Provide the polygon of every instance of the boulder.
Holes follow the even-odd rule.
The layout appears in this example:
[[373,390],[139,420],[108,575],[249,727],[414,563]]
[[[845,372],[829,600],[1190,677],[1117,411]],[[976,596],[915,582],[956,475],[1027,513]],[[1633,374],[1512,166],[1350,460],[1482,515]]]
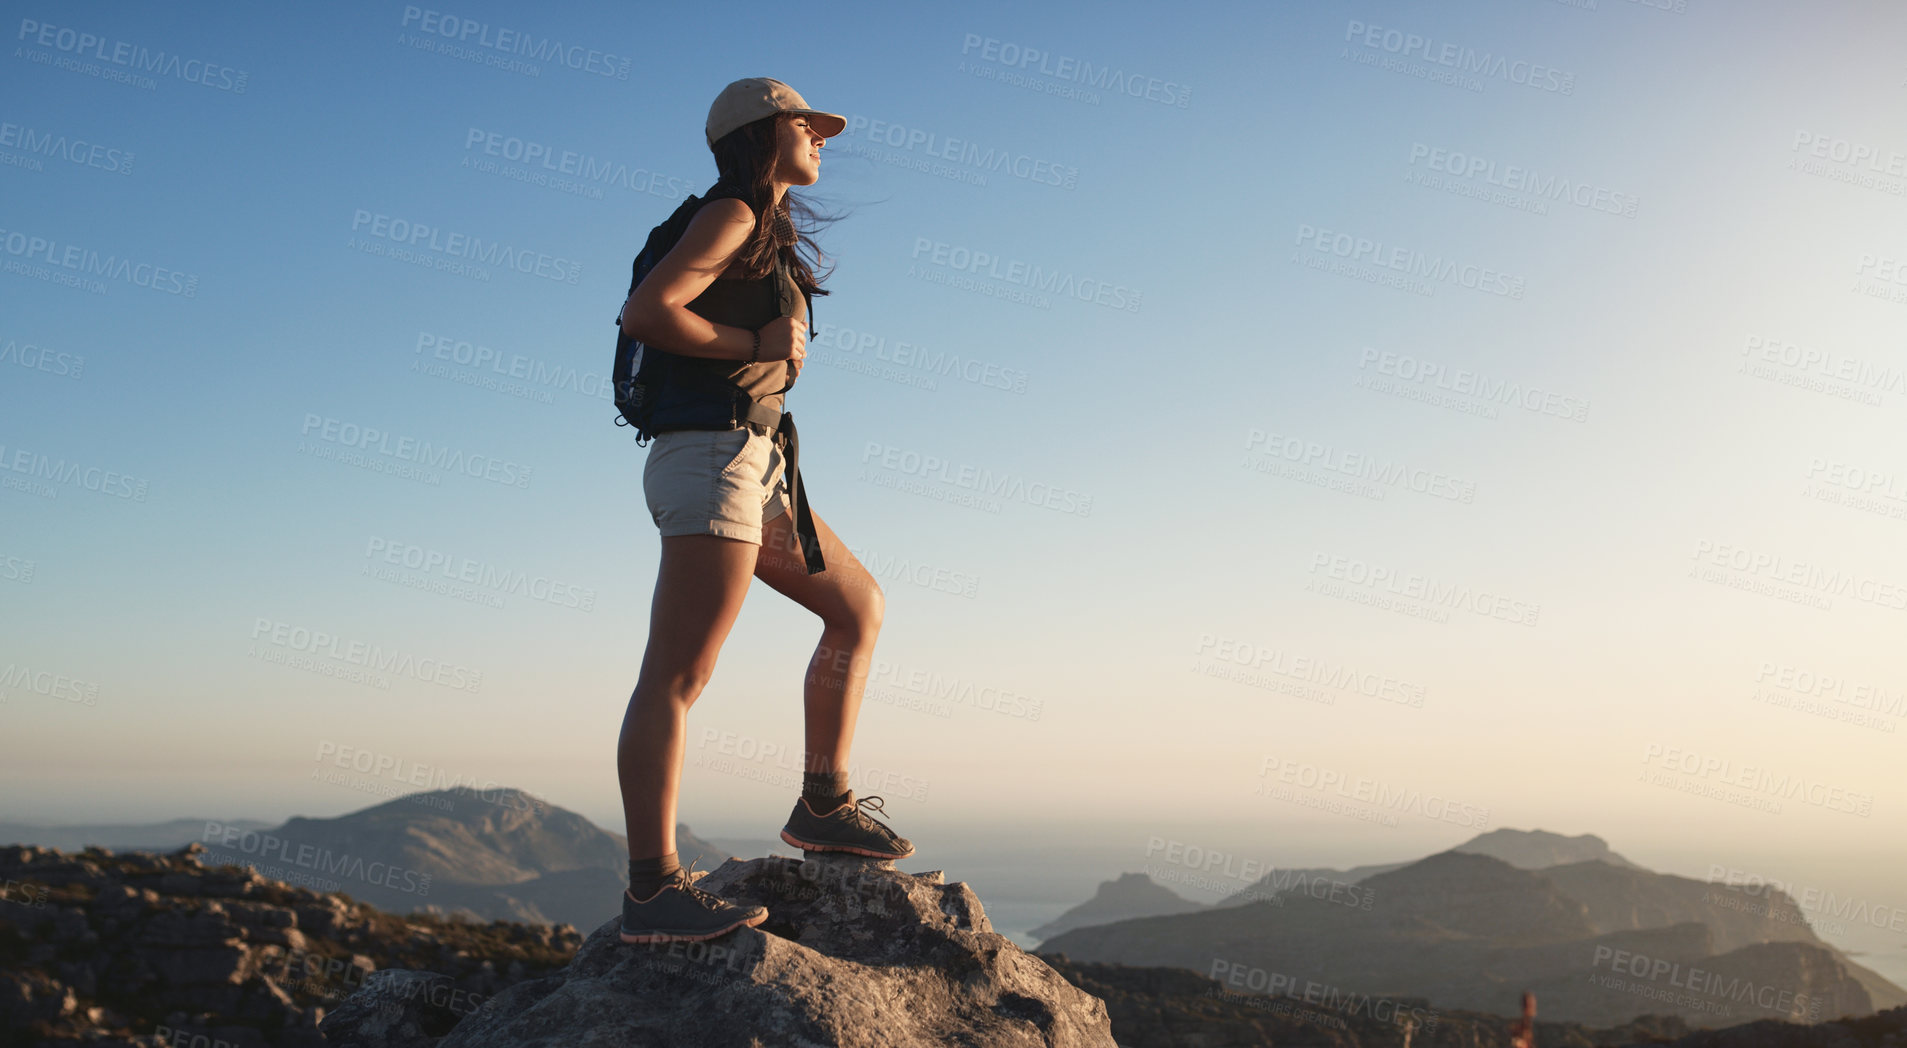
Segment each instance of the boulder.
[[[565,970],[511,986],[458,1021],[434,1048],[592,1048],[596,1046],[744,1046],[929,1048],[953,1044],[980,1047],[1115,1048],[1106,1005],[992,929],[979,900],[964,882],[945,883],[939,870],[917,876],[895,870],[891,862],[848,856],[729,859],[697,880],[697,886],[729,899],[768,906],[768,921],[703,942],[642,945],[619,941],[620,915],[595,928]],[[325,1021],[326,1037],[381,1048],[423,1048],[433,1044],[427,1022],[408,1020],[420,1036],[404,1041],[351,1018],[390,996],[365,988]]]

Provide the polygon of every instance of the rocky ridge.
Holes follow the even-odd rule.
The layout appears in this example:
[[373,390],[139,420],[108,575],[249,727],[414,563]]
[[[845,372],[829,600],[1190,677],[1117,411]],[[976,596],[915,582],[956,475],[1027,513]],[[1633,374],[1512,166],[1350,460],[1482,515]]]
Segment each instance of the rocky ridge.
[[963,882],[947,883],[941,871],[902,873],[886,860],[820,854],[803,860],[780,856],[729,861],[697,878],[696,885],[729,899],[766,905],[768,921],[706,942],[633,947],[619,941],[619,915],[592,931],[566,970],[519,984],[485,1002],[440,1040],[411,1018],[413,980],[433,980],[433,973],[393,974],[362,990],[323,1023],[327,1037],[367,1048],[588,1048],[592,1046],[733,1048],[924,1048],[959,1045],[975,1048],[1115,1048],[1105,1004],[993,930],[975,893]]
[[[1037,954],[1070,981],[1105,1001],[1121,1048],[1261,1048],[1266,1045],[1349,1048],[1512,1048],[1513,1022],[1504,1015],[1434,1007],[1426,999],[1344,996],[1308,992],[1310,987],[1279,995],[1234,991],[1225,982],[1183,969],[1075,961],[1062,953]],[[1695,1029],[1680,1016],[1648,1013],[1609,1028],[1541,1020],[1535,1022],[1534,1045],[1548,1048],[1907,1048],[1907,1006],[1860,1017],[1807,1025],[1768,1019],[1717,1029]]]
[[417,999],[428,1022],[440,1032],[508,986],[562,968],[582,941],[574,927],[449,920],[424,914],[400,918],[337,893],[321,893],[265,878],[248,867],[207,865],[202,844],[193,843],[171,853],[111,852],[96,848],[74,853],[28,846],[0,846],[0,1043],[23,1046],[216,1044],[233,1048],[318,1048],[328,1043],[318,1031],[327,1011],[388,970],[429,969],[442,974]]

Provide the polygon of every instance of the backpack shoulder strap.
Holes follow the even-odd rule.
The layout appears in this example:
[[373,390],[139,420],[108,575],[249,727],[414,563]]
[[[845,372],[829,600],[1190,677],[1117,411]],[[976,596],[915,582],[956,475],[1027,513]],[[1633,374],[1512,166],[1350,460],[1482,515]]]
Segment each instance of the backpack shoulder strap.
[[749,206],[752,212],[756,210],[755,205],[751,199],[749,191],[742,187],[733,183],[724,181],[718,181],[700,198],[705,202],[717,199],[730,198],[739,199]]
[[632,264],[632,280],[626,295],[631,295],[646,274],[678,241],[696,212],[708,200],[692,194],[683,200],[669,217],[651,229],[642,249],[638,252]]
[[[698,206],[717,199],[730,198],[740,199],[749,206],[752,212],[756,210],[749,191],[744,187],[729,181],[716,181],[699,199]],[[813,321],[812,293],[803,287],[802,292],[807,308],[807,314],[810,325],[809,339],[813,338],[816,330]],[[779,279],[779,261],[768,279]]]

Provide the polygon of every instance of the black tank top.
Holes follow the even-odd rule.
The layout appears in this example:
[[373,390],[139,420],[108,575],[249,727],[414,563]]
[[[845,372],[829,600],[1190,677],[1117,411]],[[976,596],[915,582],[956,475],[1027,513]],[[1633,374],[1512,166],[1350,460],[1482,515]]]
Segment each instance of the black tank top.
[[[757,330],[780,316],[794,316],[800,324],[809,322],[805,298],[784,260],[778,254],[769,273],[760,278],[718,278],[685,307],[710,322]],[[782,409],[785,391],[792,388],[797,376],[792,361],[783,360],[754,363],[718,358],[685,357],[686,362],[746,392],[751,398]],[[748,203],[746,192],[719,181],[704,197],[705,201],[731,196]]]

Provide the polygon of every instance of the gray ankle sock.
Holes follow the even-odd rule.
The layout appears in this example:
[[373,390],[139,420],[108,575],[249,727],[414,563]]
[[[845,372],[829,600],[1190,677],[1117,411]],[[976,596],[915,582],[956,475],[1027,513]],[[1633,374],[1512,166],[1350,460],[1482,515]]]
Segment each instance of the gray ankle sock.
[[808,799],[809,807],[819,813],[830,811],[844,803],[849,790],[848,775],[845,771],[823,772],[805,771],[803,778],[802,796]]
[[656,893],[663,883],[680,869],[678,852],[673,851],[661,856],[642,859],[630,858],[629,863],[630,892],[638,900],[645,900]]

